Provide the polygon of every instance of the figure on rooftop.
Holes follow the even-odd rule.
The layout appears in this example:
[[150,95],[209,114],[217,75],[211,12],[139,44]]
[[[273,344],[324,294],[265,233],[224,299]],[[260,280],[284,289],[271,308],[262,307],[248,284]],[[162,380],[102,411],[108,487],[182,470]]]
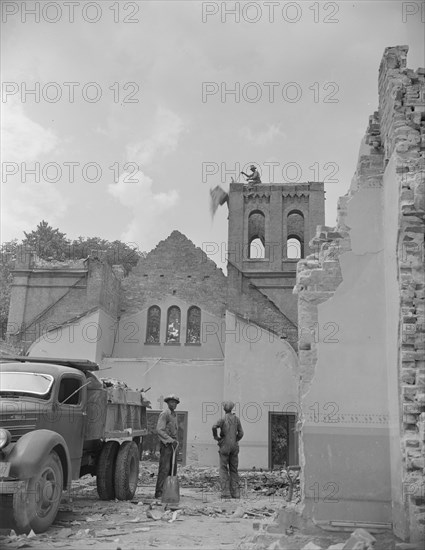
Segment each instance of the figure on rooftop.
[[252,172],[251,175],[246,174],[245,172],[241,172],[241,174],[245,176],[247,180],[248,184],[262,184],[259,172],[255,165],[251,165],[250,168]]

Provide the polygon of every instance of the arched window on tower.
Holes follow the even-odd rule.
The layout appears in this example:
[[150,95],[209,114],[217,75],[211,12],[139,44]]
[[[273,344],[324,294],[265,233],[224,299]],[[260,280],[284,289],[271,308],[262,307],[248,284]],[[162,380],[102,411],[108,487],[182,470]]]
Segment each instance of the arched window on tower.
[[160,342],[160,325],[161,311],[158,306],[152,306],[148,310],[147,319],[146,343],[151,343],[155,344]]
[[262,239],[256,238],[251,241],[250,245],[249,254],[249,258],[252,259],[264,259],[265,257],[265,248],[261,240]]
[[201,344],[201,311],[199,307],[195,306],[191,306],[188,310],[187,317],[187,328],[186,343],[191,344]]
[[264,213],[258,210],[255,210],[250,213],[248,220],[248,259],[265,259],[265,218]]
[[287,258],[290,259],[300,259],[302,256],[302,249],[300,240],[296,237],[291,237],[287,239]]
[[180,341],[181,314],[180,309],[176,306],[172,306],[168,309],[167,320],[167,324],[166,343],[179,343]]
[[304,257],[304,216],[302,212],[298,210],[289,211],[287,218],[287,232],[286,255],[286,259],[299,259]]

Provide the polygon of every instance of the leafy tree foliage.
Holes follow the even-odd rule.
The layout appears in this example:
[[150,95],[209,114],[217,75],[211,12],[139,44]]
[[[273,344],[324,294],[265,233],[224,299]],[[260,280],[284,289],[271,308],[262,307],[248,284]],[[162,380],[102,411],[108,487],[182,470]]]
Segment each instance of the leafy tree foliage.
[[47,260],[66,260],[69,256],[69,247],[70,241],[67,239],[65,234],[50,226],[47,221],[42,220],[37,226],[36,229],[28,233],[24,231],[25,239],[23,239],[22,244],[33,250],[40,257]]

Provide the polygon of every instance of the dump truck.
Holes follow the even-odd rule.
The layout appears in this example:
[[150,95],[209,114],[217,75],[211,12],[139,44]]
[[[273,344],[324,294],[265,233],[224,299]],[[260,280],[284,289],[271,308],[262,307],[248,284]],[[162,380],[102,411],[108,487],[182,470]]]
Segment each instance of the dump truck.
[[143,438],[147,433],[146,409],[149,405],[142,392],[131,390],[123,384],[107,383],[93,374],[100,369],[96,363],[84,360],[25,357],[2,357],[0,365],[0,527],[12,527],[17,533],[44,532],[55,521],[63,491],[70,491],[72,482],[87,474],[95,475],[99,498],[103,500],[132,500],[137,487]]

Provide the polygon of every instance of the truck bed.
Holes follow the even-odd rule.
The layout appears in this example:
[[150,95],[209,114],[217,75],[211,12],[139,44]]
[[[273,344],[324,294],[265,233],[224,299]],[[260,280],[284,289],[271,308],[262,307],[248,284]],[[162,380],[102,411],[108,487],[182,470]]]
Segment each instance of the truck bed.
[[102,382],[92,375],[87,375],[93,380],[88,388],[87,415],[87,423],[85,440],[116,439],[147,435],[147,423],[146,408],[150,403],[144,400],[141,393],[124,387],[103,387]]

